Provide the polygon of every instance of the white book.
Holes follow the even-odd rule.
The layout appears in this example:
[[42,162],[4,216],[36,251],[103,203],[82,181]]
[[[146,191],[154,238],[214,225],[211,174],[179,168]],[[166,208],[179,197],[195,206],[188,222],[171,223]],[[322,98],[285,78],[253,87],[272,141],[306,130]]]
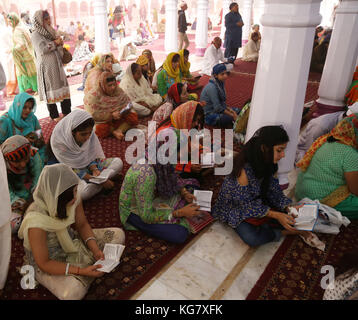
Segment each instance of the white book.
[[215,163],[215,154],[214,152],[210,152],[208,153],[202,154],[202,168],[207,168],[214,167]]
[[96,184],[101,184],[107,181],[108,180],[111,173],[111,170],[109,169],[104,169],[99,176],[93,177],[90,180],[89,178],[89,182]]
[[312,231],[313,230],[318,218],[318,210],[319,208],[318,204],[303,204],[305,205],[294,212],[294,215],[298,216],[295,219],[295,228],[298,230]]
[[193,202],[196,204],[200,206],[200,210],[207,211],[211,212],[211,201],[213,194],[213,192],[211,191],[198,190],[194,190],[194,195],[196,198],[197,199]]
[[112,244],[106,243],[103,251],[105,258],[104,260],[99,260],[93,265],[102,265],[102,267],[96,270],[103,272],[109,273],[110,272],[119,264],[120,260],[120,258],[124,250],[125,246],[124,246],[120,244]]

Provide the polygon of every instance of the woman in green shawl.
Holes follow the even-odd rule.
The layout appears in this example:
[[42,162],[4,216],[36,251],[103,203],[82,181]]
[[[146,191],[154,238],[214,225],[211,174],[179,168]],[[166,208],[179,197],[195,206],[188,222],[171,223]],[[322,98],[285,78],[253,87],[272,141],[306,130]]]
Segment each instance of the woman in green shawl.
[[33,92],[37,92],[37,75],[33,47],[29,35],[25,29],[20,26],[20,22],[19,18],[16,13],[10,13],[8,16],[9,22],[13,29],[13,45],[12,52],[16,68],[16,72],[18,83],[20,93],[28,90]]

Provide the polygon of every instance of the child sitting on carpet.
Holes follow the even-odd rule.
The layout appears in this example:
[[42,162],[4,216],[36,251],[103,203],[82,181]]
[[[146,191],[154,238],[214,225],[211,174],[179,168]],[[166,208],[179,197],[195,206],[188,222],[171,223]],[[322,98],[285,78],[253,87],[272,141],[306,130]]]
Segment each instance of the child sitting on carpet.
[[300,235],[305,242],[312,246],[316,246],[320,241],[313,233],[306,231],[298,231],[293,227],[295,219],[287,214],[291,201],[283,193],[277,180],[274,176],[278,168],[277,162],[285,156],[284,152],[289,140],[287,133],[281,126],[267,126],[260,128],[245,145],[239,155],[234,158],[233,170],[231,174],[225,178],[217,200],[212,210],[212,215],[232,227],[245,243],[254,247],[273,241],[279,241],[282,235]]
[[[72,112],[56,125],[50,139],[50,146],[53,156],[49,155],[49,163],[54,163],[59,162],[70,166],[82,181],[79,191],[81,198],[83,201],[91,198],[103,189],[114,189],[114,184],[113,179],[117,176],[122,169],[123,165],[121,158],[105,158],[100,142],[93,129],[94,125],[94,121],[90,114],[83,110],[76,109]],[[107,175],[104,182],[90,183],[92,178],[102,175],[104,169]]]
[[[6,140],[0,147],[4,157],[7,170],[8,186],[10,194],[11,206],[12,211],[11,218],[11,229],[13,234],[18,232],[24,213],[29,205],[32,201],[32,194],[36,186],[43,167],[43,163],[38,152],[33,148],[31,146],[30,142],[25,137],[18,135],[14,135]],[[26,186],[26,182],[30,180],[31,182],[30,188]]]
[[[33,196],[34,201],[28,209],[19,231],[19,239],[24,239],[25,259],[25,264],[33,266],[35,270],[35,279],[59,299],[64,300],[81,300],[87,292],[91,283],[97,278],[102,276],[103,272],[98,271],[101,265],[93,265],[96,261],[105,259],[103,251],[104,243],[123,244],[126,236],[121,228],[92,229],[88,222],[77,190],[80,180],[72,170],[66,164],[56,164],[44,167]],[[70,226],[74,225],[76,232]]]

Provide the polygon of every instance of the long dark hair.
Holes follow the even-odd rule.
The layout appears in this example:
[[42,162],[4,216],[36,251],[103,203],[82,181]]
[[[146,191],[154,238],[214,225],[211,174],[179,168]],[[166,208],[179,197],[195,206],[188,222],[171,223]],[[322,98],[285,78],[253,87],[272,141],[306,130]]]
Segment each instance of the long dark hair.
[[267,193],[271,177],[277,172],[278,165],[273,162],[274,158],[274,146],[286,143],[290,140],[287,133],[282,126],[264,126],[256,131],[254,135],[244,146],[240,153],[234,158],[233,169],[231,175],[232,179],[237,179],[245,165],[245,164],[249,164],[253,170],[256,178],[263,179],[261,185],[261,195],[265,200],[267,197]]
[[95,122],[93,118],[89,118],[83,122],[75,128],[72,131],[73,135],[74,134],[77,132],[83,131],[88,128],[90,127],[93,128],[95,124]]
[[57,217],[62,220],[67,218],[67,213],[66,209],[67,205],[74,197],[74,187],[75,189],[76,185],[74,185],[63,192],[59,195],[57,205]]

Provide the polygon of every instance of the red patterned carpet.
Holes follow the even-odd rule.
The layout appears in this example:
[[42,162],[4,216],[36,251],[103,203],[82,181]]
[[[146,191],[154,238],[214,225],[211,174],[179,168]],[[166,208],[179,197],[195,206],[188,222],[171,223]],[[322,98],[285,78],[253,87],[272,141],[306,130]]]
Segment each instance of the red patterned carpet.
[[356,220],[350,224],[347,228],[342,227],[340,232],[337,236],[325,234],[318,234],[319,238],[326,243],[326,248],[324,252],[308,247],[299,237],[287,237],[279,248],[255,286],[249,294],[246,300],[322,300],[324,292],[320,284],[322,277],[326,274],[321,274],[321,268],[326,265],[331,265],[335,267],[344,253],[358,249],[358,221]]
[[[178,254],[185,244],[181,245],[174,245],[161,240],[149,237],[140,232],[132,231],[126,231],[126,247],[120,265],[111,273],[95,281],[84,299],[128,299],[143,286],[154,276],[172,259]],[[49,291],[40,285],[34,290],[22,290],[20,286],[21,276],[19,271],[22,265],[24,252],[22,242],[16,237],[12,238],[12,248],[11,263],[7,282],[0,298],[9,300],[16,299],[56,299]],[[85,212],[89,222],[93,228],[116,227],[121,227],[118,209],[118,198],[123,176],[114,191],[108,195],[102,194],[84,204]],[[254,82],[254,74],[237,74],[229,78],[226,85],[227,89],[228,105],[242,107],[247,99],[251,98]],[[124,153],[130,142],[119,142],[114,138],[100,139],[104,150],[106,157],[119,157],[125,160]],[[223,177],[217,176],[209,176],[202,184],[203,189],[214,191],[213,201],[216,199]],[[40,121],[45,139],[48,140],[53,129],[54,122],[47,118]],[[305,102],[317,97],[318,83],[308,83]],[[254,66],[241,63],[234,69],[239,70],[250,70]],[[124,166],[123,175],[128,170],[129,166],[124,160]],[[206,84],[210,77],[202,77],[201,83]],[[141,124],[146,124],[149,118],[141,119]],[[234,148],[238,152],[238,145]]]

